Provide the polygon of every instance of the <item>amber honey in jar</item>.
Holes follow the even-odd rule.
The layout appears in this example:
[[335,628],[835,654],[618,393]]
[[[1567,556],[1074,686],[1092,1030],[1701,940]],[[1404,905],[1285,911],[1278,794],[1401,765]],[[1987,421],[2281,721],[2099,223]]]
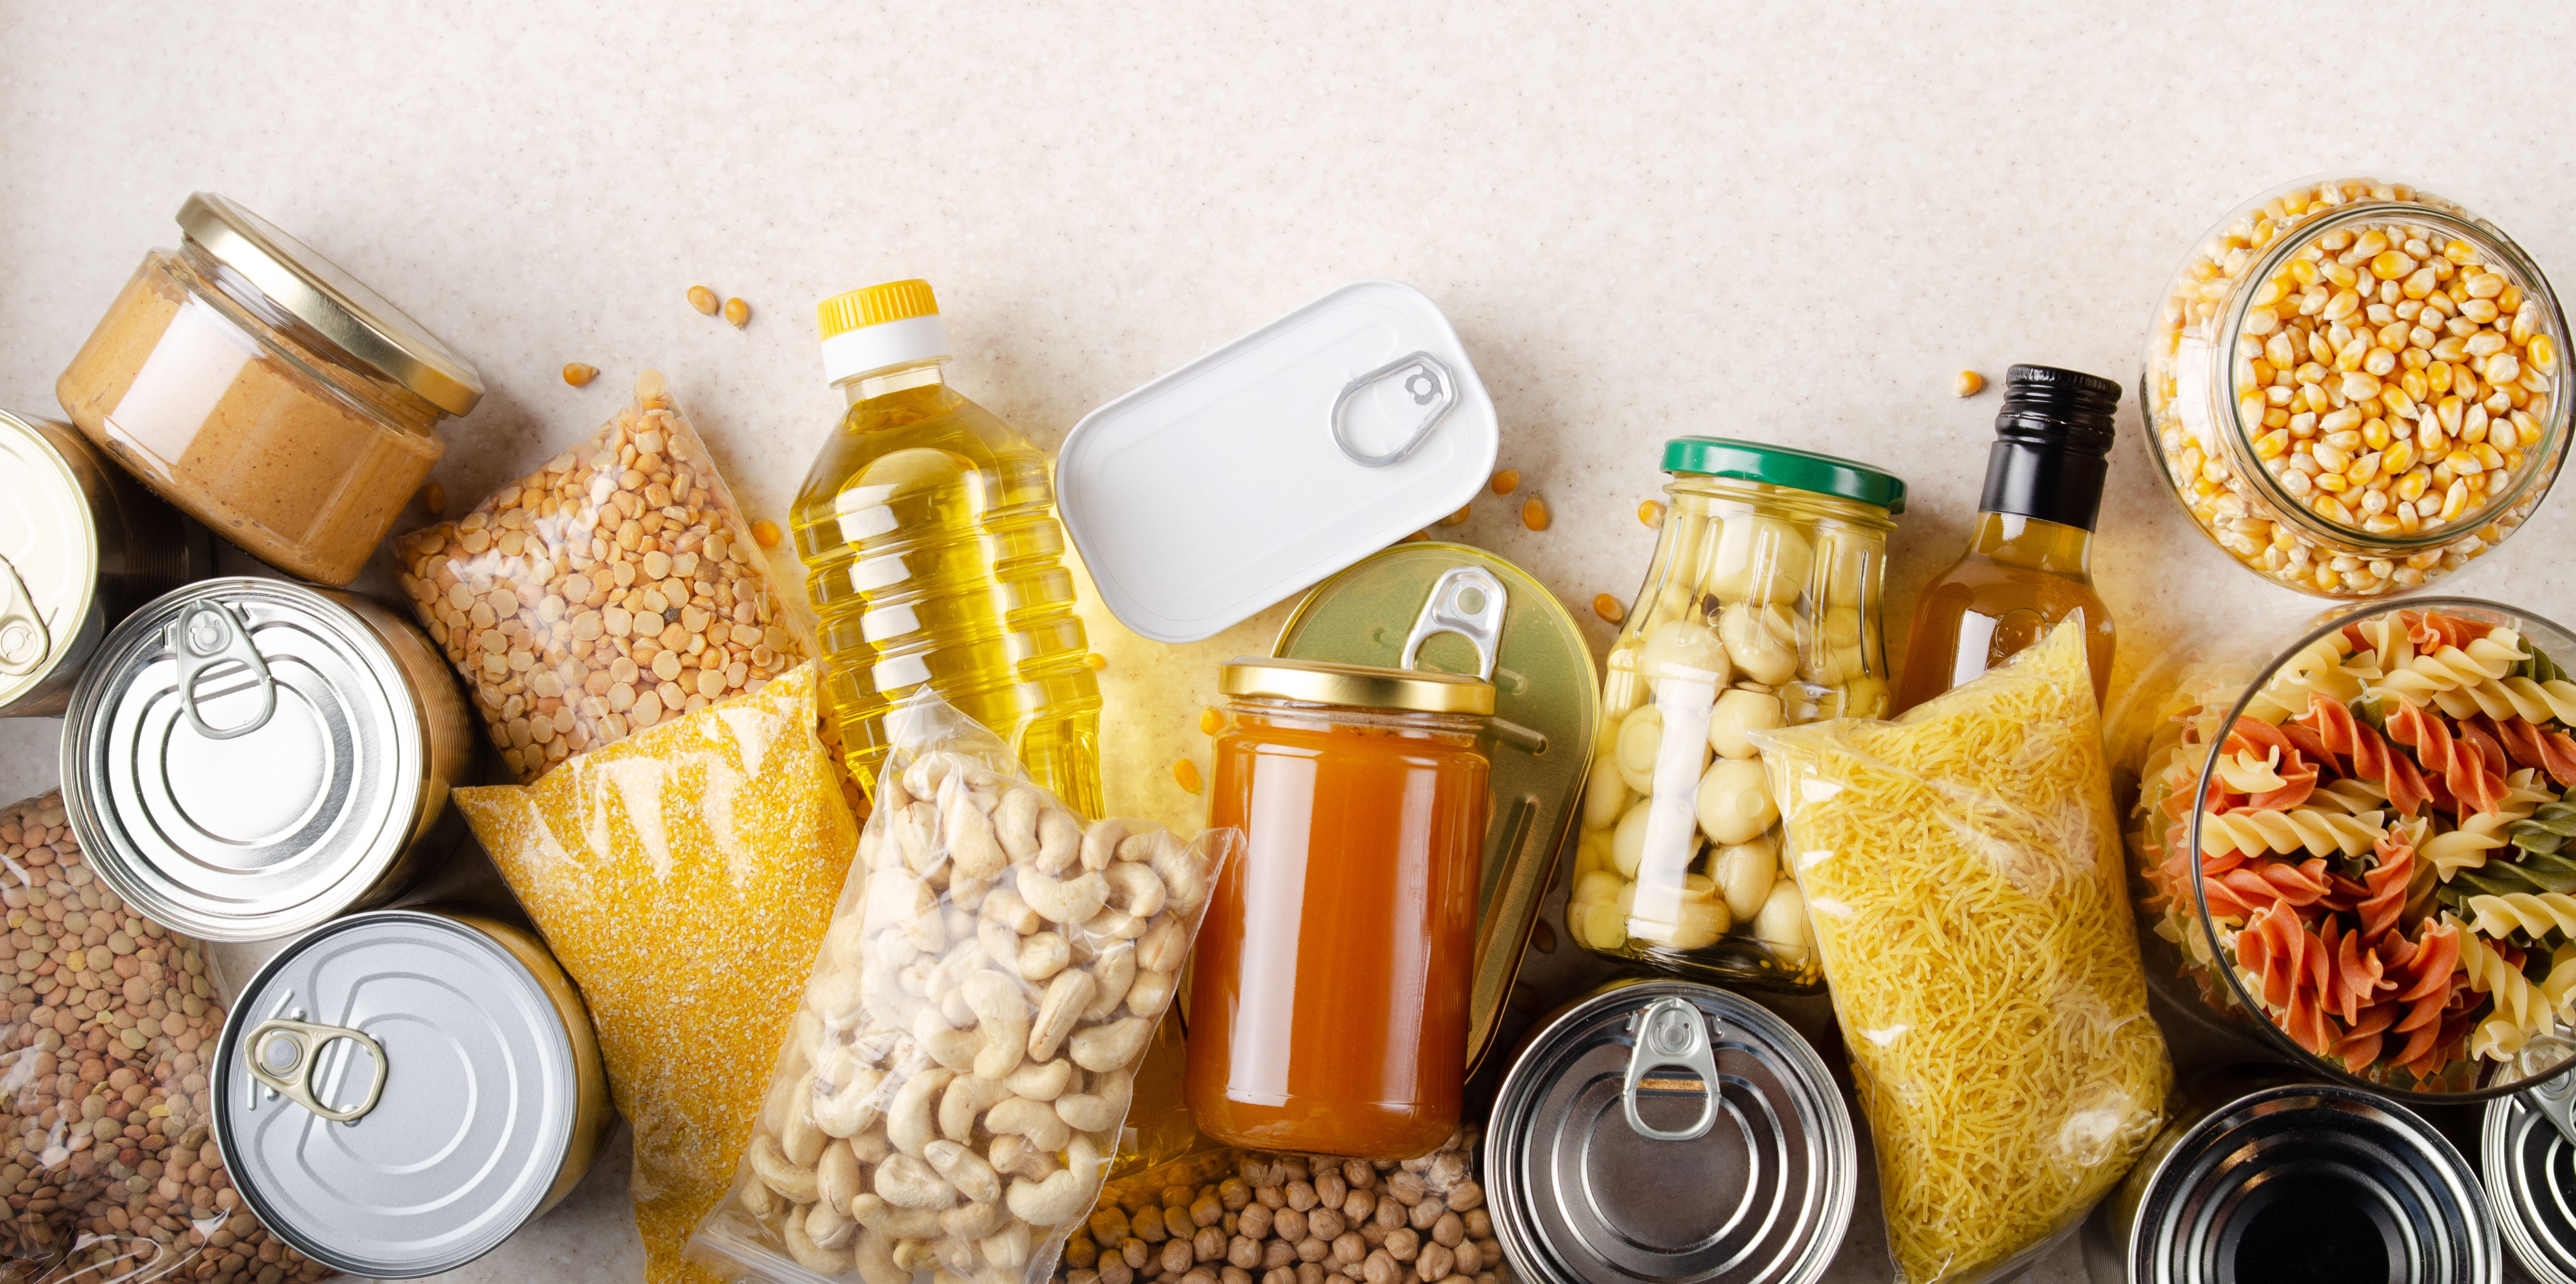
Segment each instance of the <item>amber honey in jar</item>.
[[1220,876],[1198,941],[1190,1012],[1187,1096],[1200,1130],[1232,1146],[1381,1159],[1428,1153],[1460,1124],[1481,856],[1486,831],[1488,759],[1479,741],[1494,701],[1493,685],[1474,677],[1275,658],[1240,658],[1223,667],[1228,716],[1215,741],[1209,824],[1245,833],[1245,853]]

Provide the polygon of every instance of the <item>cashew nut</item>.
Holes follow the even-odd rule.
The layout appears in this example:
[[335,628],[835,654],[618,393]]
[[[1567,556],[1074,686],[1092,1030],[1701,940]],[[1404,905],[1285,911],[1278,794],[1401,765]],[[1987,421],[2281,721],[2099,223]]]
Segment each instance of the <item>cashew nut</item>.
[[908,1277],[932,1266],[935,1258],[928,1244],[917,1238],[905,1238],[897,1242],[892,1250],[891,1259],[897,1268],[905,1272]]
[[1101,871],[1114,859],[1118,847],[1129,835],[1132,825],[1144,825],[1149,822],[1132,822],[1123,818],[1110,818],[1095,823],[1083,837],[1080,846],[1081,863],[1086,870]]
[[818,950],[818,959],[821,967],[834,971],[856,972],[862,962],[867,939],[863,917],[858,915],[843,915],[834,919],[828,928]]
[[861,968],[849,967],[820,973],[808,984],[805,1007],[812,1013],[838,1024],[847,1024],[857,1010],[864,995]]
[[1130,836],[1120,841],[1117,856],[1120,861],[1135,863],[1149,863],[1158,846],[1170,838],[1169,832],[1159,825],[1149,825],[1132,830]]
[[817,1162],[830,1138],[812,1119],[809,1107],[812,1095],[813,1076],[809,1073],[798,1080],[780,1136],[781,1145],[785,1155],[791,1162],[801,1167],[811,1167]]
[[975,935],[977,942],[986,959],[1015,966],[1022,951],[1021,934],[1016,932],[1007,924],[987,916],[978,918]]
[[911,1274],[896,1266],[892,1258],[893,1237],[863,1226],[852,1247],[855,1266],[864,1284],[909,1284]]
[[757,1122],[761,1130],[774,1135],[783,1132],[788,1117],[797,1107],[796,1093],[799,1085],[796,1076],[780,1075],[773,1078],[769,1092],[765,1096]]
[[846,1211],[851,1199],[865,1190],[862,1167],[854,1151],[846,1144],[836,1141],[825,1150],[816,1166],[818,1203]]
[[861,1164],[872,1164],[880,1162],[894,1152],[890,1141],[882,1128],[874,1128],[847,1139],[847,1143]]
[[925,1159],[909,1154],[899,1154],[890,1157],[878,1167],[874,1177],[875,1193],[887,1203],[899,1208],[935,1211],[949,1207],[954,1203],[957,1192]]
[[1194,908],[1204,900],[1209,888],[1209,864],[1189,845],[1169,833],[1164,833],[1152,852],[1150,862],[1152,868],[1165,884],[1169,904],[1184,911]]
[[748,1159],[754,1174],[768,1187],[792,1203],[801,1205],[813,1203],[818,1196],[816,1175],[813,1169],[793,1164],[780,1149],[775,1139],[766,1134],[757,1134],[749,1147]]
[[1101,1021],[1119,1008],[1137,973],[1137,947],[1133,942],[1117,941],[1100,951],[1090,971],[1096,985],[1092,997],[1083,1010],[1082,1019],[1086,1021]]
[[1093,996],[1095,983],[1091,973],[1068,969],[1058,973],[1048,985],[1040,1004],[1036,1019],[1029,1029],[1025,1045],[1030,1060],[1043,1062],[1054,1058],[1059,1044],[1072,1029]]
[[[818,1077],[814,1090],[805,1107],[821,1131],[833,1137],[851,1137],[865,1130],[881,1117],[879,1094],[886,1077],[885,1071],[852,1064],[847,1072],[849,1077],[827,1094],[821,1091],[822,1080]],[[835,1056],[848,1056],[844,1051]]]
[[804,1215],[790,1214],[785,1221],[783,1237],[791,1255],[800,1266],[819,1275],[832,1276],[847,1271],[852,1264],[849,1252],[827,1249],[817,1244],[808,1232]]
[[1014,1090],[999,1081],[974,1075],[961,1075],[952,1081],[942,1097],[938,1117],[941,1132],[952,1141],[970,1141],[975,1121],[982,1112],[1014,1095]]
[[977,1076],[998,1080],[1007,1076],[1019,1063],[1029,1040],[1029,1007],[1020,983],[1016,979],[988,970],[979,970],[966,977],[961,990],[978,1020],[979,1051],[973,1065]]
[[1007,1133],[1021,1135],[1040,1150],[1061,1150],[1073,1136],[1072,1130],[1056,1113],[1051,1104],[1026,1098],[1014,1097],[991,1108],[985,1115],[985,1127],[996,1136]]
[[948,1070],[960,1073],[971,1073],[977,1058],[978,1042],[973,1030],[939,1029],[921,1040],[921,1044],[935,1062]]
[[975,804],[975,796],[968,792],[958,792],[949,797],[942,816],[952,869],[966,878],[989,880],[1009,864],[1009,856],[998,839],[993,819]]
[[953,1071],[943,1068],[920,1071],[910,1077],[897,1092],[887,1111],[887,1134],[892,1145],[903,1154],[920,1157],[928,1143],[936,1138],[933,1102],[945,1089],[953,1076]]
[[999,1173],[1021,1176],[1034,1181],[1042,1181],[1061,1169],[1053,1152],[1038,1149],[1025,1138],[1013,1133],[996,1136],[988,1150],[988,1160]]
[[976,1263],[974,1243],[970,1241],[951,1238],[944,1238],[933,1245],[934,1252],[942,1268],[934,1274],[934,1284],[964,1284],[973,1274]]
[[980,911],[983,915],[1010,928],[1016,935],[1026,935],[1038,931],[1044,924],[1043,918],[1023,900],[1017,892],[1010,888],[996,888],[986,899]]
[[756,1178],[743,1184],[736,1198],[743,1209],[756,1219],[765,1222],[772,1220],[781,1210],[779,1197],[764,1182]]
[[902,786],[915,800],[933,798],[940,785],[960,763],[959,759],[945,753],[926,753],[917,757],[905,767],[901,775]]
[[1073,1066],[1069,1060],[1060,1058],[1041,1062],[1025,1062],[1008,1077],[1006,1083],[1010,1093],[1033,1100],[1052,1101],[1061,1095],[1069,1084],[1073,1073]]
[[1140,970],[1127,993],[1126,1000],[1129,1011],[1141,1017],[1158,1016],[1171,998],[1177,983],[1177,974],[1170,972]]
[[1017,1269],[1026,1263],[1031,1249],[1031,1235],[1029,1225],[1014,1221],[980,1240],[978,1246],[987,1262],[997,1268]]
[[1113,1071],[1127,1066],[1141,1053],[1153,1028],[1153,1020],[1142,1016],[1132,1016],[1125,1019],[1079,1030],[1069,1038],[1070,1054],[1077,1065],[1092,1071]]
[[1176,973],[1186,959],[1189,945],[1186,926],[1179,915],[1166,915],[1159,920],[1139,939],[1137,947],[1137,964],[1143,969],[1156,972]]
[[943,1140],[930,1143],[926,1150],[926,1157],[933,1168],[969,1200],[978,1203],[991,1203],[1002,1198],[1002,1189],[998,1179],[987,1161],[957,1141]]
[[1024,861],[1033,858],[1039,850],[1038,827],[1040,804],[1038,792],[1028,788],[1015,788],[1006,794],[995,810],[993,819],[997,840],[1012,861]]
[[902,869],[887,866],[880,870],[880,874],[909,873],[915,875],[924,874],[930,867],[937,851],[933,840],[938,826],[933,804],[927,801],[917,801],[890,815],[889,826],[897,849],[903,858]]
[[1118,940],[1133,940],[1141,937],[1147,926],[1147,921],[1114,908],[1104,907],[1079,926],[1082,934],[1095,941]]
[[1017,890],[1022,899],[1046,919],[1061,924],[1079,924],[1097,914],[1106,902],[1109,887],[1100,873],[1088,872],[1071,879],[1060,880],[1024,867],[1018,872]]
[[819,1248],[835,1250],[848,1246],[858,1229],[856,1222],[829,1201],[818,1201],[804,1218],[805,1228],[812,1242]]
[[1022,940],[1016,956],[1016,968],[1022,977],[1031,982],[1044,982],[1067,966],[1071,957],[1070,947],[1062,935],[1054,932],[1038,932]]
[[941,1234],[941,1214],[937,1211],[898,1208],[875,1193],[864,1193],[852,1198],[849,1210],[854,1219],[864,1228],[895,1239],[926,1239]]
[[968,1240],[978,1239],[999,1229],[1008,1216],[1007,1208],[999,1202],[975,1202],[945,1211],[938,1215],[941,1229],[950,1238]]
[[1165,889],[1159,876],[1148,866],[1121,861],[1101,872],[1111,888],[1113,898],[1110,904],[1127,914],[1140,918],[1150,918],[1162,908],[1166,899]]
[[1091,1093],[1062,1095],[1054,1104],[1058,1114],[1067,1124],[1084,1133],[1104,1133],[1117,1126],[1130,1106],[1132,1094],[1132,1072],[1120,1071],[1105,1075],[1095,1082]]
[[1042,1181],[1014,1180],[1006,1196],[1010,1211],[1024,1222],[1036,1226],[1057,1226],[1071,1221],[1087,1211],[1095,1199],[1105,1168],[1096,1145],[1086,1136],[1078,1136],[1071,1140],[1067,1167]]
[[1072,814],[1060,809],[1048,809],[1041,814],[1038,824],[1039,850],[1033,862],[1041,872],[1059,875],[1071,869],[1079,856],[1084,834],[1081,826]]

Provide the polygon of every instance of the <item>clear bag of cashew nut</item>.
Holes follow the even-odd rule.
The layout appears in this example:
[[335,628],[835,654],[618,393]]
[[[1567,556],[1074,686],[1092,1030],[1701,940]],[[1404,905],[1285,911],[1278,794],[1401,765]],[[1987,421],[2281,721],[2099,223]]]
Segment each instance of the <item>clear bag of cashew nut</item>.
[[923,1271],[960,1284],[1037,1284],[1049,1277],[1064,1242],[1090,1212],[1120,1140],[1136,1068],[1168,1007],[1220,866],[1238,844],[1229,829],[1186,840],[1148,821],[1085,821],[1029,779],[999,738],[926,691],[889,718],[893,747],[854,861],[731,1192],[696,1230],[690,1256],[722,1274],[794,1284],[844,1280],[897,1284]]

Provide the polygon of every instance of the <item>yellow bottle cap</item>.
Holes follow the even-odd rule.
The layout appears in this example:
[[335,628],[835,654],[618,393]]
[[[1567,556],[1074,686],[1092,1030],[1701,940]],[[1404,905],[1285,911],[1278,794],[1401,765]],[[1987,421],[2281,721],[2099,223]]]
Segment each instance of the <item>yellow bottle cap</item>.
[[926,280],[910,279],[869,286],[826,299],[818,307],[819,338],[826,339],[868,326],[939,314],[932,288]]

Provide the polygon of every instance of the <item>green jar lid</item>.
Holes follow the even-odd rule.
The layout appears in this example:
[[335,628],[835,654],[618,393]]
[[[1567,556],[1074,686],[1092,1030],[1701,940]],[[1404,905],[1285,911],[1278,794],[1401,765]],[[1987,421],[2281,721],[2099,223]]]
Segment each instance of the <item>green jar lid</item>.
[[1892,516],[1904,512],[1906,484],[1900,477],[1850,460],[1797,449],[1716,437],[1683,437],[1667,441],[1661,468],[1668,473],[1714,476],[1763,483],[1828,495],[1883,508]]

